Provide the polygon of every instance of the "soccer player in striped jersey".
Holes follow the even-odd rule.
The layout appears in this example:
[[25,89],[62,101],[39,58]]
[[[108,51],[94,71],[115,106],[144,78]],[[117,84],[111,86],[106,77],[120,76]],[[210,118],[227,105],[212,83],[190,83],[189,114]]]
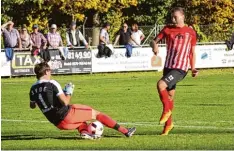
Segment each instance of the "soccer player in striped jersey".
[[62,130],[70,130],[77,129],[80,133],[82,138],[87,139],[95,139],[100,136],[92,135],[88,130],[88,126],[86,122],[90,120],[95,119],[99,121],[106,126],[114,129],[125,135],[127,137],[131,137],[137,129],[135,127],[131,128],[126,128],[120,125],[109,116],[86,105],[76,104],[70,104],[71,97],[73,93],[74,88],[74,84],[67,84],[63,91],[60,85],[57,81],[51,79],[51,70],[49,66],[46,62],[42,62],[42,63],[35,65],[34,71],[38,80],[37,82],[33,84],[31,88],[29,93],[30,99],[30,108],[34,109],[38,106],[47,119],[58,128]]
[[183,8],[177,7],[172,10],[171,14],[173,25],[168,25],[164,27],[151,43],[152,49],[155,55],[157,55],[159,51],[158,43],[163,39],[166,39],[167,54],[164,68],[163,73],[163,77],[158,81],[157,85],[157,89],[161,100],[163,105],[163,110],[162,115],[160,119],[160,124],[165,124],[164,129],[161,135],[167,135],[172,130],[174,126],[172,120],[172,114],[173,106],[176,84],[184,78],[187,74],[189,66],[190,65],[193,77],[197,76],[198,72],[195,68],[195,62],[196,54],[195,56],[196,35],[195,31],[187,26],[186,26],[184,21],[185,17]]

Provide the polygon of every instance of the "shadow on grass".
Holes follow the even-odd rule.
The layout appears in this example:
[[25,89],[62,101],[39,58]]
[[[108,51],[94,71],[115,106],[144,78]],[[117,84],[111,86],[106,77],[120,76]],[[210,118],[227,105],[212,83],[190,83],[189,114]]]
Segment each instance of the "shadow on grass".
[[[33,140],[48,139],[52,139],[67,140],[82,140],[82,138],[78,136],[44,136],[28,135],[2,135],[1,138],[2,141],[15,140]],[[119,138],[122,136],[112,135],[104,135],[105,138]]]
[[[201,129],[203,128],[199,129],[186,129],[188,128],[184,129],[179,127],[175,127],[169,134],[169,136],[172,135],[199,135],[216,134],[233,134],[234,132],[234,130],[229,130],[231,129],[226,130],[222,129]],[[159,135],[163,132],[161,131],[142,131],[144,132],[140,132],[133,135],[138,136],[136,135],[140,136],[161,136]]]
[[190,105],[197,106],[232,106],[234,104],[221,104],[219,103],[215,104],[211,103],[213,104],[207,104],[204,103],[200,104],[192,104]]
[[178,84],[179,87],[193,87],[198,85],[187,84],[189,85],[183,84]]

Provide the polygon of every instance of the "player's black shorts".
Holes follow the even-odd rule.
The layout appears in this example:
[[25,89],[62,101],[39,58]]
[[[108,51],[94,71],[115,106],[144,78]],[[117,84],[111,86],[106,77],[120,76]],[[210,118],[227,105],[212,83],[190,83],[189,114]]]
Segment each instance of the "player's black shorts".
[[176,88],[176,83],[177,83],[183,79],[187,74],[188,73],[184,71],[179,69],[174,69],[164,68],[163,75],[164,76],[160,79],[162,80],[168,85],[167,90],[172,90]]

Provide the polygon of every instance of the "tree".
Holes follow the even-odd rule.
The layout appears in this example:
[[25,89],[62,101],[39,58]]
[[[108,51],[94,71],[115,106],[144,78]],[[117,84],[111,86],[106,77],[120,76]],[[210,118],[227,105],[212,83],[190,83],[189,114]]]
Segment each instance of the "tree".
[[207,35],[209,41],[214,41],[221,40],[223,41],[228,38],[233,31],[234,27],[234,4],[233,0],[187,0],[186,10],[187,14],[187,21],[192,24],[201,25],[206,28],[202,28],[201,31]]
[[[82,21],[85,17],[85,12],[89,11],[92,14],[93,18],[93,35],[92,37],[93,45],[97,45],[99,41],[99,36],[97,33],[101,30],[97,27],[100,27],[100,22],[101,24],[100,17],[103,17],[104,20],[111,21],[112,25],[113,24],[118,28],[123,20],[117,20],[122,17],[121,9],[131,6],[129,5],[135,5],[137,4],[137,0],[90,0],[81,0],[77,1],[71,0],[51,0],[50,3],[53,4],[57,5],[62,12],[70,16],[72,21],[78,21],[76,20]],[[111,30],[111,39],[113,39],[113,33],[117,30],[114,28],[115,30]],[[106,13],[110,10],[112,10],[108,13]]]

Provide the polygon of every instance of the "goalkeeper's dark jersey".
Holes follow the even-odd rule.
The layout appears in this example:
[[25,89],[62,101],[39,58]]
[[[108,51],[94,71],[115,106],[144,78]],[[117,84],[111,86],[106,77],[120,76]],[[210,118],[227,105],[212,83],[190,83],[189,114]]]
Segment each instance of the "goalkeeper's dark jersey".
[[46,117],[49,121],[55,125],[57,125],[64,119],[68,112],[70,108],[70,105],[66,106],[59,101],[58,95],[62,94],[64,92],[63,91],[60,85],[57,81],[53,80],[39,80],[34,84],[33,84],[31,88],[29,93],[31,102],[35,102],[38,106],[42,112]]

